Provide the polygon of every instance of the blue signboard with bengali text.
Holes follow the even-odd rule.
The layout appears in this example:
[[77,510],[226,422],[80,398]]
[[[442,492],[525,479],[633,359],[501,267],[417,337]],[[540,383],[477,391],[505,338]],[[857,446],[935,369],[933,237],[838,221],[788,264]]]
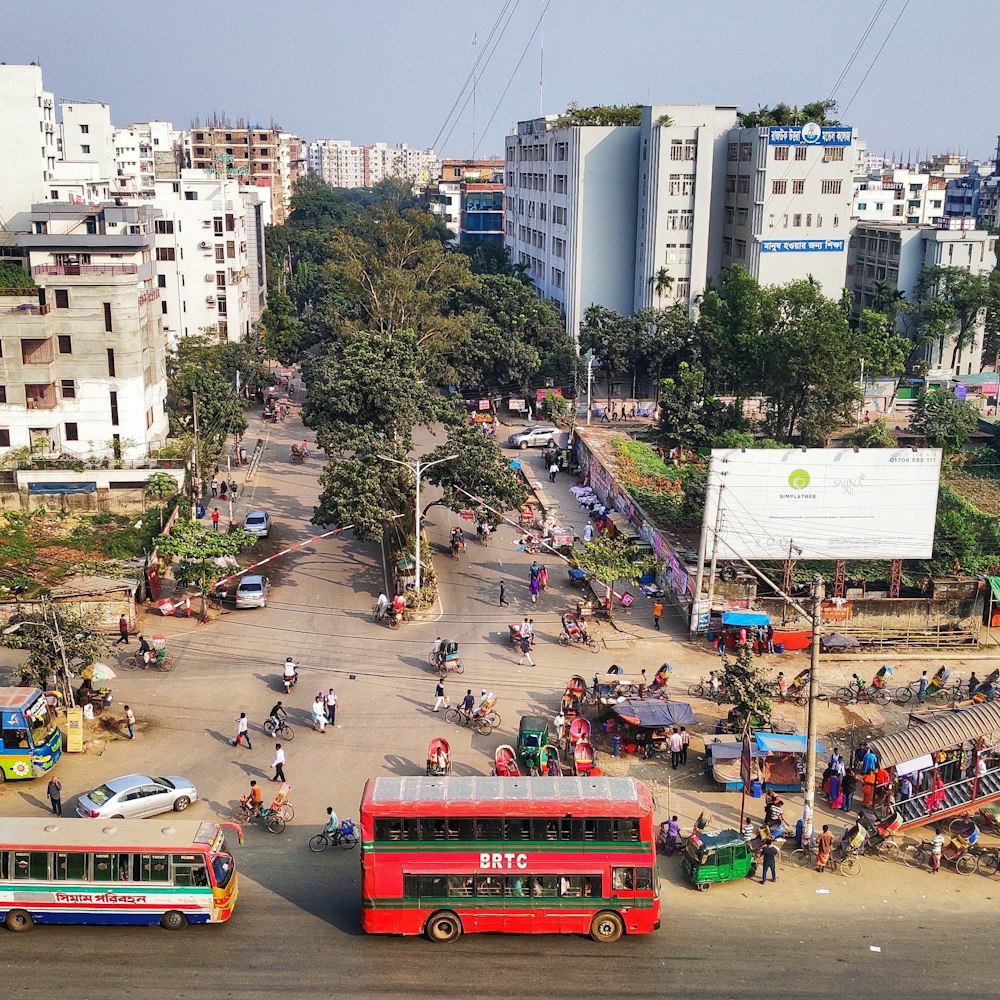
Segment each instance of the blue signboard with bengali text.
[[845,240],[813,239],[804,239],[800,240],[760,240],[760,253],[791,252],[843,252],[845,248]]
[[770,126],[768,130],[768,144],[775,146],[786,146],[809,145],[821,147],[846,147],[852,145],[853,127],[844,125],[832,126],[821,126],[813,121],[800,126]]

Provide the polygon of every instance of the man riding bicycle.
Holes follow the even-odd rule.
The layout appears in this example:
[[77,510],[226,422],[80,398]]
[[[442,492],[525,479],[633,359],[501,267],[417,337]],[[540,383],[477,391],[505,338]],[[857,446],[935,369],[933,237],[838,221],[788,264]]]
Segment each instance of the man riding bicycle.
[[279,701],[271,708],[269,715],[269,720],[275,729],[279,728],[283,720],[287,720],[288,716],[286,711],[283,707],[283,702]]
[[340,826],[338,817],[333,808],[334,807],[327,807],[327,812],[328,818],[327,823],[322,832],[326,834],[332,839],[335,839],[339,831]]
[[249,814],[251,818],[259,817],[263,804],[263,798],[261,789],[255,780],[250,780],[250,794],[243,798],[249,809]]

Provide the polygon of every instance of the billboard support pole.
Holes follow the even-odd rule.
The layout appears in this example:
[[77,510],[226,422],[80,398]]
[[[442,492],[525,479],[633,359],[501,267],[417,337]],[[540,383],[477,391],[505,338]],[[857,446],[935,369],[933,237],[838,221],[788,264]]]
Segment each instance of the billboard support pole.
[[715,585],[717,565],[718,546],[722,523],[722,516],[723,512],[722,501],[724,485],[720,484],[718,490],[718,494],[715,524],[712,541],[711,559],[708,589],[708,605],[709,615],[711,615]]
[[706,484],[706,501],[703,512],[703,520],[698,552],[696,576],[691,614],[690,632],[695,633],[699,631],[699,623],[701,603],[701,594],[704,581],[704,565],[706,556],[709,530],[709,505],[708,501],[713,483],[713,470],[715,466],[715,457],[711,456],[709,462],[709,466]]
[[809,692],[807,716],[806,782],[803,810],[803,843],[811,843],[813,835],[813,814],[815,795],[817,719],[817,706],[819,662],[819,650],[821,609],[824,589],[823,578],[817,574],[813,580],[812,609],[812,625],[810,663]]

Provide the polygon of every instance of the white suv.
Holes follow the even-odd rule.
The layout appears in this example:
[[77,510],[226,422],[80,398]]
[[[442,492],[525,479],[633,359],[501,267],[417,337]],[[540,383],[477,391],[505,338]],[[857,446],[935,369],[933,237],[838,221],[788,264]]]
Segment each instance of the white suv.
[[534,425],[526,427],[522,430],[510,435],[507,442],[508,446],[523,450],[529,447],[555,447],[559,432],[558,428],[550,425]]

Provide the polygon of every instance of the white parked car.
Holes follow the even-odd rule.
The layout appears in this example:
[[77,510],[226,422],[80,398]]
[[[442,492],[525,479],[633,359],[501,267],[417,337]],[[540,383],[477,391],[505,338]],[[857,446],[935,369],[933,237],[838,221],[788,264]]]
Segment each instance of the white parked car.
[[508,446],[523,450],[529,447],[554,447],[558,439],[560,432],[554,425],[532,425],[510,435],[507,442]]
[[88,793],[79,796],[76,812],[81,818],[140,818],[170,811],[183,811],[199,797],[191,780],[178,776],[151,777],[143,774],[132,774],[110,780]]

